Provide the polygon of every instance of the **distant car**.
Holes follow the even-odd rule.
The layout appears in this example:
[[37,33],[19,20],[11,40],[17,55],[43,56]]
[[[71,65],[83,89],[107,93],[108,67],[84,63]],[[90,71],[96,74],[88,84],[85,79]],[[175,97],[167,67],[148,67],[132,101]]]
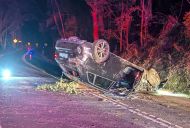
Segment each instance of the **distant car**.
[[56,49],[55,58],[56,61],[59,65],[63,71],[64,74],[71,79],[75,80],[79,80],[84,83],[90,84],[90,85],[102,88],[107,90],[112,91],[116,89],[120,89],[124,90],[120,93],[128,93],[134,90],[137,84],[140,80],[142,76],[144,69],[132,63],[127,61],[116,55],[110,52],[109,51],[110,48],[108,42],[102,39],[97,40],[93,43],[91,43],[85,40],[81,40],[77,37],[69,37],[71,38],[57,40],[55,48]]

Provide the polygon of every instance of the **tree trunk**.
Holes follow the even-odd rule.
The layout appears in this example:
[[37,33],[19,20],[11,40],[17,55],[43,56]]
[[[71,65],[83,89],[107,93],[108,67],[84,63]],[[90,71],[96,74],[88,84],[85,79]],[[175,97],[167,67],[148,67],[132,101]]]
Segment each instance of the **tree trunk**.
[[123,43],[122,45],[123,35],[123,27],[121,25],[120,36],[119,42],[120,44],[120,53],[122,51]]
[[62,31],[61,30],[62,33],[61,35],[64,39],[65,35],[64,28],[63,21],[61,13],[59,6],[57,2],[57,0],[55,0],[55,3],[57,8],[60,21],[61,25],[61,29]]
[[94,40],[95,40],[99,39],[98,30],[98,23],[97,12],[93,10],[92,12],[93,24],[93,34]]
[[62,37],[62,32],[60,30],[58,22],[55,14],[53,16],[55,24],[56,24],[57,28],[57,30],[60,36]]
[[127,16],[126,26],[127,24],[126,29],[126,50],[128,50],[129,44],[129,38],[128,40],[129,36],[130,29],[132,18],[131,16]]
[[141,25],[140,38],[140,45],[142,48],[144,41],[143,43],[144,33],[144,17],[145,19],[144,14],[144,0],[141,0]]

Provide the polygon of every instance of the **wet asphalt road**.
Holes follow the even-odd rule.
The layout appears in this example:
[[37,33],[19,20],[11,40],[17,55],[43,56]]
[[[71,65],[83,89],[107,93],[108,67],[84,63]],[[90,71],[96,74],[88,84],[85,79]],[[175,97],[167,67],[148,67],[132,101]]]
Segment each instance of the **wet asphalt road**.
[[[31,68],[24,64],[21,60],[21,56],[12,54],[0,58],[0,67],[6,68],[10,68],[13,74],[11,78],[6,80],[1,77],[0,82],[0,128],[91,128],[119,128],[132,127],[136,128],[141,127],[126,119],[120,118],[115,114],[112,113],[112,108],[114,105],[105,103],[98,100],[98,98],[80,94],[81,95],[70,95],[62,93],[58,93],[38,91],[34,90],[36,86],[46,83],[51,83],[56,81],[55,79]],[[104,107],[107,107],[107,113],[104,109]]]
[[[8,82],[2,82],[0,90],[0,122],[1,128],[80,128],[78,127],[85,128],[95,127],[98,128],[112,128],[139,127],[131,122],[126,121],[128,120],[121,119],[116,116],[103,111],[103,109],[99,105],[95,105],[99,102],[96,98],[92,98],[85,96],[68,95],[63,93],[58,93],[35,91],[32,85],[39,82],[52,82],[51,78],[47,79],[47,78],[26,78],[19,79],[15,79]],[[112,107],[110,106],[107,105],[107,107]],[[112,110],[109,108],[110,112]]]
[[[126,99],[122,101],[128,106],[124,107],[121,105],[105,100],[103,100],[88,93],[83,94],[73,95],[66,94],[62,92],[58,93],[45,91],[36,91],[35,88],[37,86],[46,83],[52,83],[57,81],[50,76],[39,71],[33,69],[25,64],[21,61],[21,55],[12,54],[0,58],[0,67],[9,67],[13,73],[13,77],[8,80],[0,79],[0,128],[144,128],[162,128],[170,126],[176,128],[181,128],[180,126],[186,127],[188,128],[190,119],[189,113],[181,110],[180,111],[174,108],[170,108],[161,105],[157,103],[149,102],[139,99]],[[179,126],[175,124],[181,124]]]

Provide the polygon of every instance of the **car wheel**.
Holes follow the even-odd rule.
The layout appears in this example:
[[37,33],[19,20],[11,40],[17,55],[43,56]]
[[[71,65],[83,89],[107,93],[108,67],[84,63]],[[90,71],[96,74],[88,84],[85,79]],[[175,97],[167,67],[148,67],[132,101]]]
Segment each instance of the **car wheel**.
[[109,54],[110,48],[108,42],[102,39],[98,39],[100,40],[95,41],[93,47],[93,57],[95,61],[95,62],[100,63],[104,62],[109,58]]

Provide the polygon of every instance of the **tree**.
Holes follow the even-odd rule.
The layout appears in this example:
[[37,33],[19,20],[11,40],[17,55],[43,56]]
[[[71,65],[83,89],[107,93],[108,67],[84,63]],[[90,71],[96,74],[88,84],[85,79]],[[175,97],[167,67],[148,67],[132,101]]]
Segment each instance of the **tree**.
[[46,21],[48,8],[47,7],[47,0],[19,0],[19,6],[21,13],[23,17],[22,24],[22,37],[24,41],[40,42],[45,41],[46,38],[44,33],[46,30]]
[[16,30],[20,29],[22,19],[23,19],[20,13],[20,12],[17,1],[6,0],[2,0],[0,6],[0,44],[3,48],[4,49],[6,48],[7,44],[7,36],[11,34],[14,34],[14,31],[18,31]]
[[50,2],[51,7],[48,9],[51,10],[51,11],[48,16],[47,21],[48,24],[47,24],[49,28],[56,29],[59,34],[60,37],[62,37],[66,38],[70,36],[77,36],[81,38],[81,39],[92,40],[92,35],[91,37],[92,32],[90,12],[90,8],[86,3],[84,0],[61,0],[49,0]]
[[184,22],[183,22],[185,26],[186,30],[185,32],[186,36],[190,38],[190,11],[188,12],[186,12],[186,13],[183,19],[184,19]]
[[[132,13],[136,11],[139,11],[140,9],[140,7],[139,6],[133,7],[130,8],[125,10],[123,9],[124,3],[120,3],[122,4],[122,9],[121,14],[120,16],[116,18],[116,23],[118,27],[120,32],[119,31],[120,35],[119,33],[120,40],[119,38],[120,46],[120,50],[121,52],[123,47],[124,46],[125,49],[126,50],[128,50],[129,42],[128,40],[129,36],[130,29],[132,20]],[[123,42],[124,38],[126,43],[125,44],[125,45],[123,45]],[[125,33],[125,37],[123,37],[123,33]]]
[[141,48],[142,47],[145,45],[143,44],[147,42],[148,34],[149,34],[148,31],[149,22],[152,18],[152,0],[141,0],[141,5],[140,3],[141,9],[141,26],[140,39]]
[[94,40],[100,39],[99,38],[101,34],[102,33],[103,33],[105,29],[104,26],[104,22],[103,17],[105,17],[105,15],[101,15],[106,13],[104,13],[106,6],[107,6],[109,1],[107,0],[86,0],[87,4],[91,7],[91,13],[93,24],[93,36]]
[[134,17],[137,17],[138,14],[141,20],[140,23],[140,30],[138,34],[139,36],[140,34],[140,46],[144,47],[143,46],[146,41],[148,33],[148,27],[149,21],[152,17],[152,7],[151,9],[152,4],[152,0],[135,0],[131,1],[127,0],[116,1],[108,0],[85,0],[92,9],[93,27],[94,33],[93,31],[94,39],[96,39],[103,36],[104,38],[106,37],[108,41],[112,38],[116,38],[118,40],[120,48],[119,47],[120,51],[127,50],[128,50],[129,46],[130,45],[128,44],[133,42],[129,42],[129,39],[130,33],[132,29],[135,30],[132,27],[132,22],[135,20]]

